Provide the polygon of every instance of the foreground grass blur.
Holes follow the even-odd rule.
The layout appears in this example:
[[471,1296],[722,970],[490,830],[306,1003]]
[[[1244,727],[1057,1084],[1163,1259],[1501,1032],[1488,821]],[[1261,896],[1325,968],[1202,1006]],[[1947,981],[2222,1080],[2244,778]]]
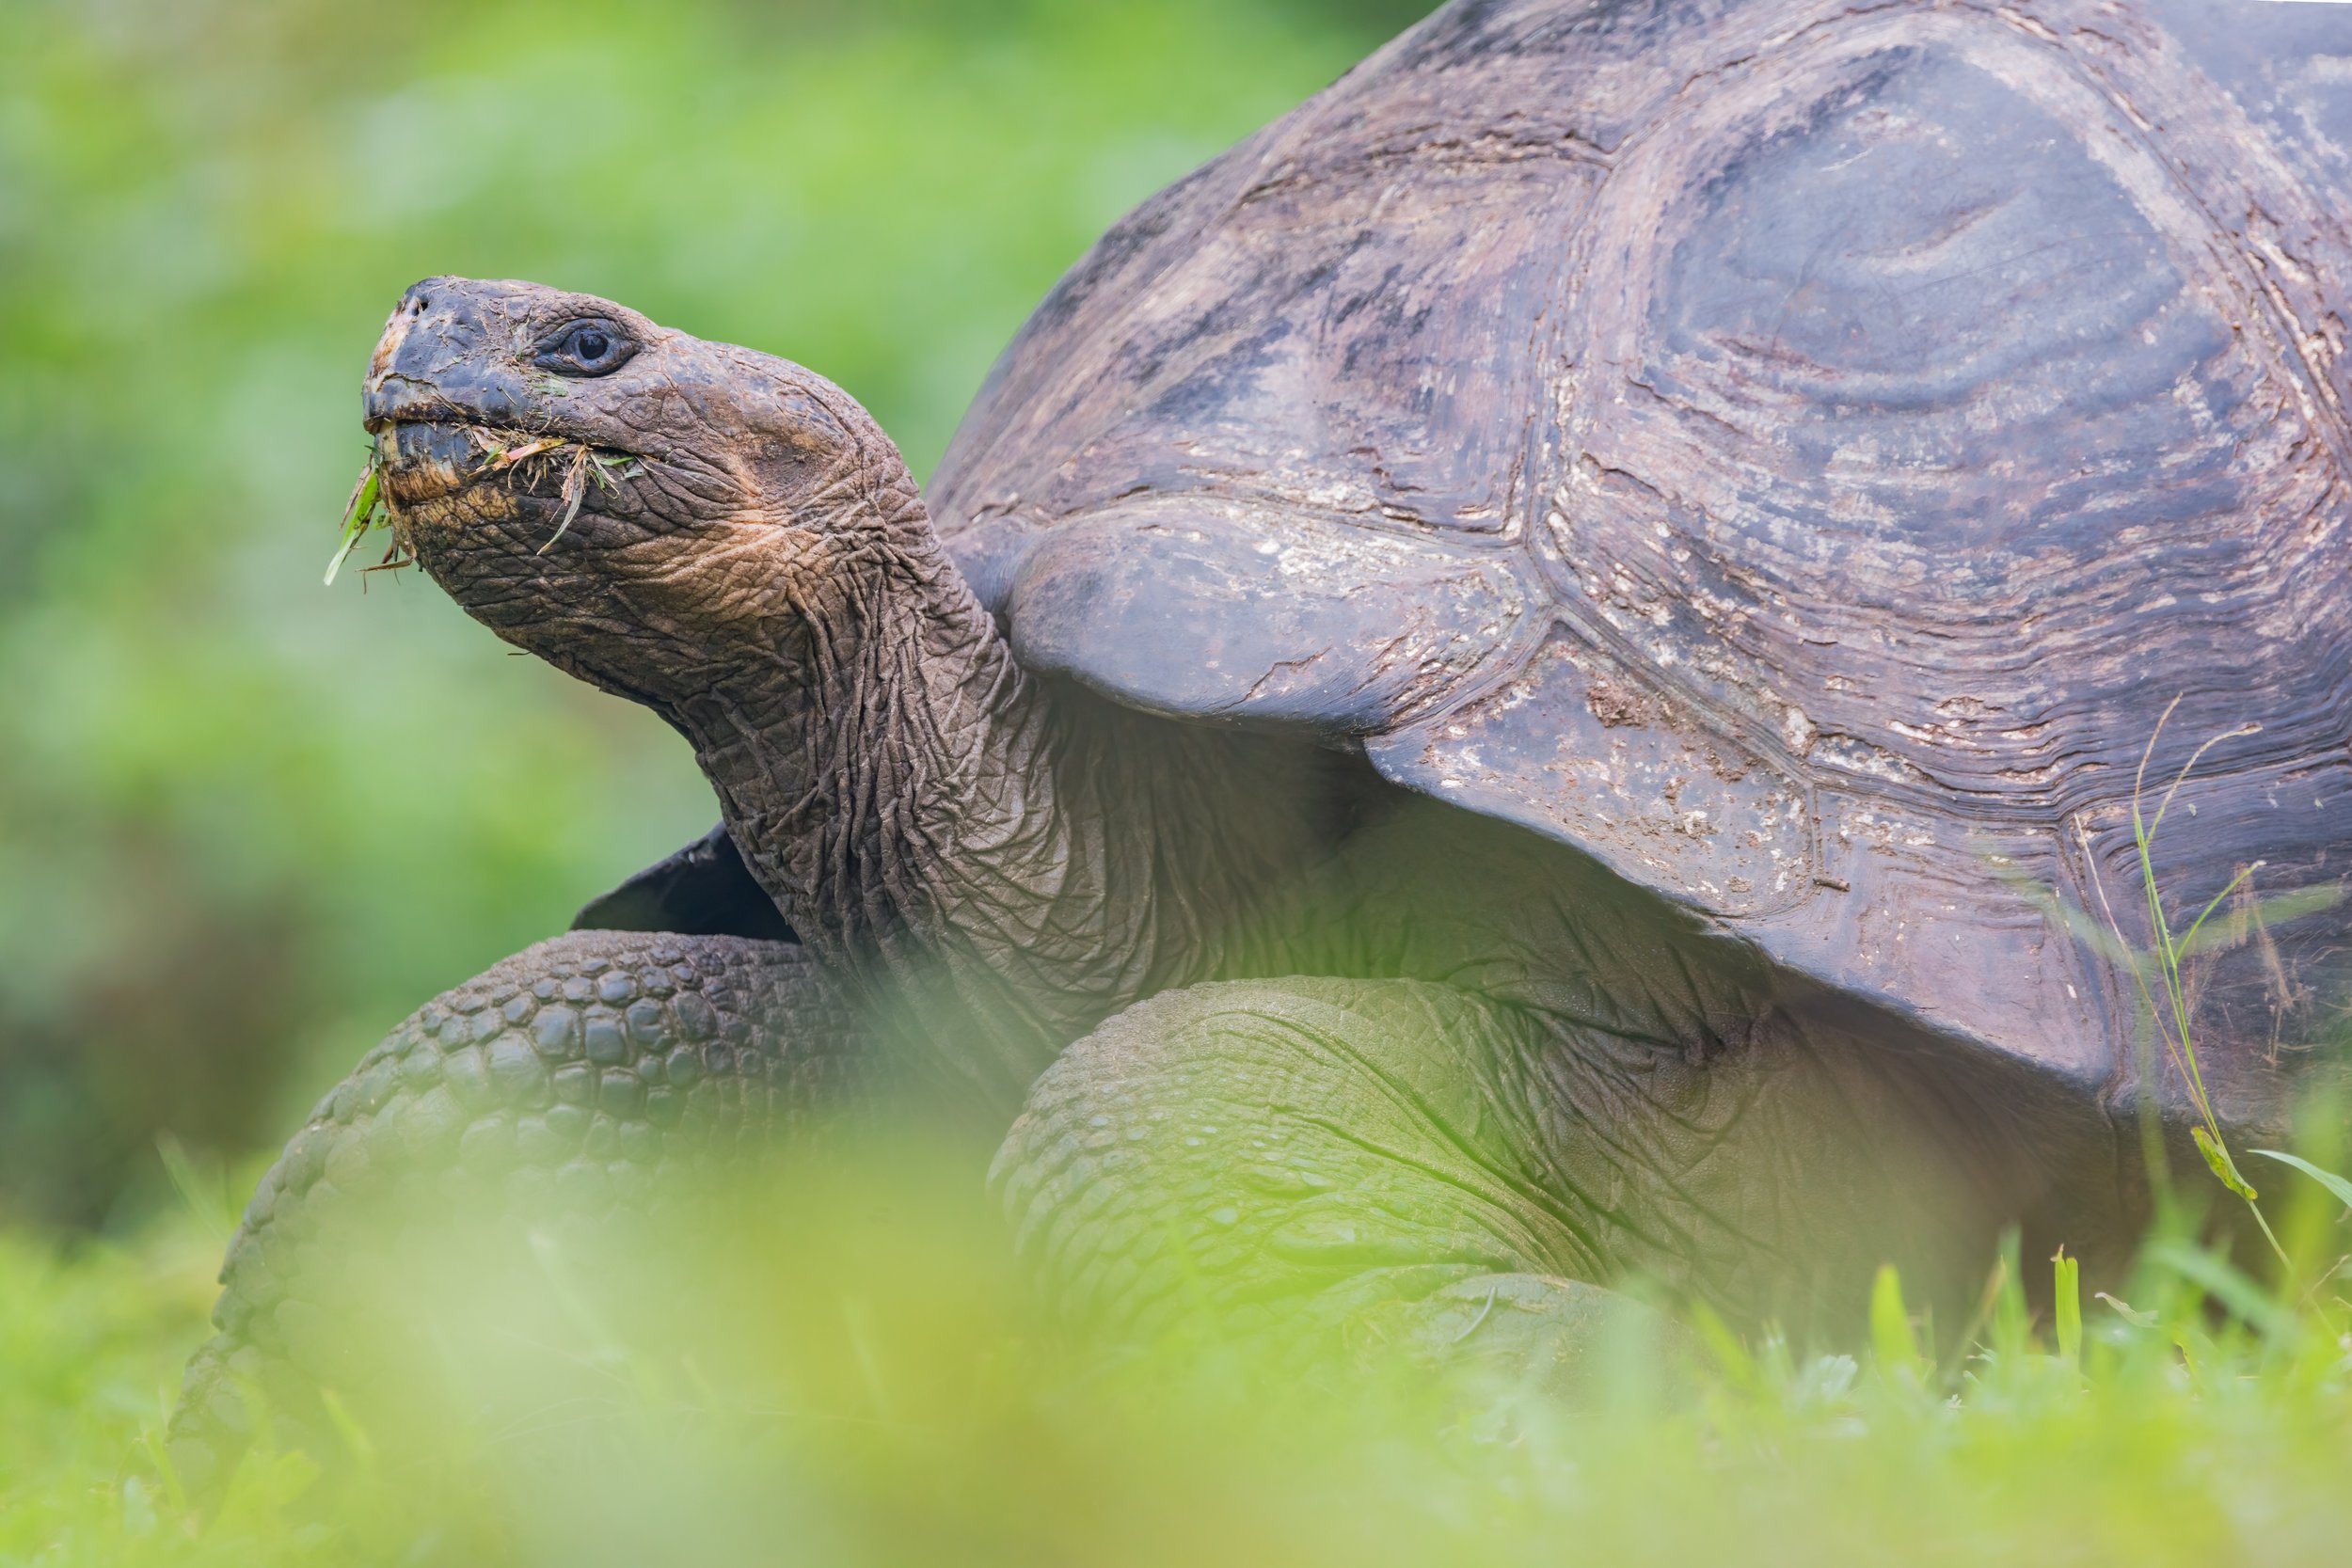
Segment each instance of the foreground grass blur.
[[262,1445],[209,1526],[194,1526],[148,1459],[180,1357],[199,1336],[220,1216],[207,1201],[122,1244],[54,1250],[19,1236],[0,1245],[0,1563],[809,1563],[2065,1562],[2338,1561],[2352,1532],[2352,1354],[2337,1283],[2315,1289],[2351,1233],[2315,1185],[2280,1209],[2305,1287],[2284,1297],[2178,1238],[2158,1238],[2118,1306],[2086,1300],[2079,1337],[2031,1323],[2013,1273],[1942,1351],[1882,1280],[1873,1354],[1858,1359],[1721,1335],[1695,1395],[1627,1382],[1584,1412],[1395,1373],[1312,1379],[1204,1343],[1109,1362],[1055,1333],[1025,1298],[965,1159],[906,1140],[850,1147],[699,1202],[701,1241],[644,1232],[620,1255],[560,1234],[461,1275],[404,1275],[422,1354],[392,1371],[401,1402],[340,1411],[327,1465]]

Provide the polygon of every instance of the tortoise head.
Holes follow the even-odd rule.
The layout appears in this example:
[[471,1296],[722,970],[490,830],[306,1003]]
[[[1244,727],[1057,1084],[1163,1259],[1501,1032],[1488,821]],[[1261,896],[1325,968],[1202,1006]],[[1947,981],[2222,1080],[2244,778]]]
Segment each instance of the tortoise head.
[[364,382],[365,425],[374,438],[396,529],[424,569],[471,614],[503,638],[605,688],[670,709],[681,694],[705,689],[730,643],[774,657],[778,616],[788,620],[824,600],[842,560],[870,553],[874,532],[901,529],[921,508],[896,449],[848,393],[787,360],[664,328],[612,302],[527,283],[442,277],[412,286],[390,316]]

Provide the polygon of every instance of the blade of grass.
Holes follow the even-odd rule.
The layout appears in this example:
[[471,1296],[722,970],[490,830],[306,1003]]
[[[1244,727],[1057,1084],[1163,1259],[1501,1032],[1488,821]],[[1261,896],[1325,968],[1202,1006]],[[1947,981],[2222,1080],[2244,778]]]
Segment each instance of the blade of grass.
[[1738,1337],[1718,1314],[1702,1302],[1692,1302],[1689,1315],[1692,1327],[1727,1382],[1744,1391],[1754,1392],[1761,1386],[1755,1360]]
[[2079,1366],[2082,1336],[2079,1260],[2068,1256],[2062,1244],[2053,1258],[2055,1330],[2059,1356],[2071,1365]]
[[372,449],[370,457],[351,494],[342,521],[341,544],[325,575],[324,585],[332,586],[342,566],[373,522],[381,498],[382,460]]
[[[2323,884],[2290,891],[2255,900],[2245,912],[2252,926],[2281,924],[2331,907],[2344,900],[2344,889],[2337,884]],[[2247,940],[2243,932],[2233,934],[2227,929],[2200,939],[2194,927],[2180,945],[2184,958],[2197,957],[2206,952],[2226,950]],[[2261,868],[2262,862],[2247,868],[2249,873]]]
[[557,530],[535,553],[543,556],[563,537],[578,515],[584,499],[587,473],[592,454],[591,449],[584,445],[577,448],[564,478],[562,489],[564,510]]
[[2322,1185],[2348,1208],[2352,1208],[2352,1181],[2296,1155],[2281,1151],[2266,1149],[2255,1149],[2250,1152],[2278,1161],[2302,1172]]
[[2265,1338],[2282,1341],[2293,1338],[2302,1326],[2293,1312],[2280,1305],[2266,1290],[2229,1261],[2199,1247],[2172,1238],[2161,1238],[2149,1248],[2149,1259],[2180,1276]]
[[168,1178],[188,1212],[202,1227],[209,1241],[224,1245],[236,1226],[237,1215],[218,1166],[202,1167],[175,1135],[167,1132],[157,1134],[154,1145]]
[[1879,1367],[1883,1375],[1918,1380],[1923,1374],[1923,1359],[1903,1297],[1898,1269],[1891,1263],[1880,1266],[1873,1284],[1869,1312],[1872,1339]]
[[2221,903],[2247,882],[2253,873],[2261,869],[2266,863],[2258,861],[2241,868],[2226,886],[2211,899],[2191,924],[2175,947],[2183,957],[2188,954],[2206,920]]
[[2033,1352],[2032,1314],[2025,1293],[2021,1233],[2014,1225],[2004,1228],[1998,1241],[2001,1280],[1995,1295],[1991,1325],[1993,1348],[2008,1363]]

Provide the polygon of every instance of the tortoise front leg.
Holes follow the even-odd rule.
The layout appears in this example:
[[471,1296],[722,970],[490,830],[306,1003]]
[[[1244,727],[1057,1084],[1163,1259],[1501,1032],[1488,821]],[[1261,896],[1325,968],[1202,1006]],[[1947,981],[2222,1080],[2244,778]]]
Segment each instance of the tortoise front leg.
[[214,1338],[192,1358],[168,1436],[172,1461],[191,1488],[203,1493],[223,1478],[248,1437],[241,1385],[262,1388],[295,1424],[317,1386],[347,1384],[370,1354],[337,1291],[337,1250],[368,1246],[382,1204],[439,1211],[510,1197],[520,1213],[607,1213],[624,1205],[650,1206],[694,1158],[758,1146],[797,1116],[819,1108],[867,1069],[855,1023],[798,944],[739,938],[586,930],[540,942],[428,1004],[392,1031],[317,1108],[262,1181],[226,1254]]
[[1543,1151],[1543,1112],[1525,1067],[1542,1043],[1532,1022],[1485,1000],[1422,982],[1295,979],[1195,986],[1128,1008],[1073,1048],[1042,1076],[998,1157],[994,1177],[1027,1258],[1061,1305],[1122,1338],[1149,1339],[1204,1311],[1233,1336],[1430,1361],[1486,1363],[1514,1381],[1572,1395],[1590,1390],[1610,1345],[1662,1344],[1671,1332],[1630,1300],[1592,1282],[1612,1277],[1618,1237],[1592,1196],[1564,1187]]

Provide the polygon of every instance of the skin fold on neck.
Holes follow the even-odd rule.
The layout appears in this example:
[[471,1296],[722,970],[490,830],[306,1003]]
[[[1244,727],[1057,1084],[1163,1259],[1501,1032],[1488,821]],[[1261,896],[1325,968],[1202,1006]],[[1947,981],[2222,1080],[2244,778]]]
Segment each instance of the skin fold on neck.
[[[1251,763],[1234,736],[1143,721],[1096,699],[1031,677],[939,546],[918,495],[901,468],[889,484],[836,487],[829,504],[881,510],[862,527],[830,525],[825,536],[860,543],[833,556],[811,588],[774,584],[792,603],[774,647],[758,649],[675,711],[758,878],[803,936],[914,1017],[916,1028],[1016,1095],[1058,1047],[1139,996],[1251,963],[1251,915],[1314,843],[1314,827],[1277,805],[1296,790]],[[1246,784],[1229,803],[1203,799],[1204,778]]]

